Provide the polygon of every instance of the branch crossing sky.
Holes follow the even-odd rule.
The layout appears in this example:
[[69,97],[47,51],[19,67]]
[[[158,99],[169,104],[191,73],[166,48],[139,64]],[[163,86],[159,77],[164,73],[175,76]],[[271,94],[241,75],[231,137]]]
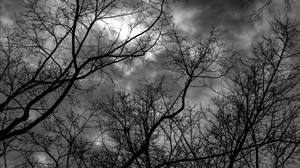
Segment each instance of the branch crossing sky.
[[[178,29],[191,38],[197,40],[203,40],[208,36],[210,31],[213,26],[223,32],[223,40],[227,42],[233,49],[242,51],[250,48],[252,44],[258,40],[258,32],[268,33],[269,29],[266,18],[260,21],[250,23],[249,16],[253,11],[254,7],[260,6],[260,4],[255,4],[249,7],[243,7],[242,0],[182,0],[172,5],[171,12]],[[164,75],[171,75],[161,68],[162,64],[165,59],[165,55],[162,53],[156,53],[156,56],[152,53],[146,53],[146,59],[147,59],[155,63],[145,65],[139,60],[134,61],[130,67],[126,67],[126,65],[116,64],[120,71],[123,71],[121,79],[116,77],[115,82],[116,85],[127,90],[133,90],[138,85],[139,79],[144,77],[151,78]],[[23,10],[22,6],[23,4],[21,0],[0,0],[0,19],[2,23],[13,24],[12,16],[16,13]],[[201,101],[208,101],[212,93],[202,88],[193,88],[188,92],[188,97],[191,102],[199,103]],[[292,10],[289,14],[295,19],[299,21],[300,11],[300,0],[296,0]],[[122,31],[129,31],[122,24],[115,21],[110,23],[115,25],[118,29],[122,28]],[[275,10],[282,5],[283,0],[275,0],[273,4]],[[170,82],[169,87],[175,88],[180,86]],[[264,12],[264,17],[269,18],[270,16],[270,12]],[[300,58],[291,61],[300,62]],[[133,35],[139,33],[135,31]],[[40,160],[45,160],[42,156]],[[126,37],[120,36],[121,39]]]

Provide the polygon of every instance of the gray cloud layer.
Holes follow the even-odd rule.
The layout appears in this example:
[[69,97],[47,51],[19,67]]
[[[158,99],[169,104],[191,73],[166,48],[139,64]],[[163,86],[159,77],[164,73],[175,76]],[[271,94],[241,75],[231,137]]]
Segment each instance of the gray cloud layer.
[[[206,36],[209,32],[213,25],[224,32],[224,38],[238,47],[244,47],[240,45],[242,40],[244,44],[246,40],[249,44],[249,38],[253,35],[248,33],[251,32],[251,27],[249,23],[249,16],[251,9],[243,7],[242,1],[240,0],[190,0],[188,1],[183,1],[177,4],[173,12],[176,13],[181,13],[182,16],[178,16],[184,18],[184,22],[181,24],[187,24],[194,27],[193,37],[197,38],[201,38]],[[190,10],[195,12],[190,16],[183,16],[188,14]]]

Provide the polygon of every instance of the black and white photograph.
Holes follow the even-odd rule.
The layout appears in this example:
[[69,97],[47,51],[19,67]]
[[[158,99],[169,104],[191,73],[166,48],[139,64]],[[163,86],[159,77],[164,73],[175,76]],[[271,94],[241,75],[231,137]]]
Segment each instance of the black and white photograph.
[[300,168],[300,0],[0,0],[0,168]]

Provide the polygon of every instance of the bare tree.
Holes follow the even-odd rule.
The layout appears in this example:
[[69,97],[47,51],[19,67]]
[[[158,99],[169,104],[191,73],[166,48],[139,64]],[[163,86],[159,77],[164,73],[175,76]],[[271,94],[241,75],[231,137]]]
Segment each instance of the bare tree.
[[[171,76],[167,77],[163,76],[156,79],[147,79],[139,85],[135,91],[131,92],[116,90],[110,95],[108,99],[96,99],[89,101],[86,112],[79,113],[74,110],[67,110],[71,108],[66,106],[64,113],[53,113],[41,124],[42,126],[27,133],[18,139],[21,144],[26,143],[26,146],[14,146],[14,150],[19,152],[23,162],[19,166],[31,165],[35,166],[40,164],[45,166],[56,167],[163,167],[170,164],[171,166],[173,161],[194,157],[190,151],[197,152],[193,149],[199,145],[195,140],[200,137],[194,137],[195,130],[194,126],[197,125],[191,117],[198,115],[198,110],[195,110],[187,104],[187,92],[194,85],[201,87],[205,87],[205,81],[211,78],[218,78],[221,74],[217,72],[218,67],[216,63],[224,49],[224,44],[217,41],[221,37],[216,31],[212,31],[210,37],[206,40],[201,42],[197,42],[187,39],[173,31],[168,37],[169,50],[165,51],[169,58],[166,63],[168,71],[177,74],[175,78]],[[180,80],[178,87],[174,88],[168,87],[169,83]],[[46,158],[43,164],[35,157],[42,155]],[[191,165],[194,163],[188,162],[177,163],[179,167],[185,165]],[[188,123],[188,120],[193,120],[193,123]]]
[[[163,27],[167,24],[172,25],[163,10],[166,1],[81,1],[63,1],[56,3],[29,1],[26,5],[27,12],[18,17],[14,25],[1,25],[0,76],[0,131],[2,166],[8,167],[148,167],[279,167],[299,165],[300,143],[300,114],[299,93],[300,67],[291,60],[299,56],[300,52],[297,48],[299,35],[298,25],[286,16],[282,18],[276,15],[271,23],[271,36],[261,35],[261,42],[253,46],[251,52],[240,53],[227,60],[226,46],[218,31],[212,30],[209,37],[203,41],[192,40],[181,35],[172,27]],[[143,80],[135,90],[129,91],[114,89],[107,96],[89,98],[95,90],[93,86],[84,85],[84,80],[94,77],[112,78],[113,65],[121,62],[126,64],[150,51],[158,42],[165,47],[166,62],[163,66],[167,75]],[[214,105],[209,109],[189,103],[188,92],[197,87],[207,87],[212,79],[220,78],[224,79],[221,90],[215,92],[219,95],[212,99]],[[11,165],[7,161],[7,155],[14,152],[18,154],[19,162]],[[171,83],[177,84],[171,88]]]
[[93,121],[97,114],[96,111],[86,109],[79,111],[73,107],[74,108],[65,108],[65,113],[63,114],[54,113],[42,123],[40,128],[28,132],[24,135],[17,138],[20,145],[13,147],[18,153],[18,155],[14,157],[22,158],[20,162],[15,162],[13,167],[25,167],[29,165],[35,167],[40,165],[43,167],[91,167],[90,158],[96,150],[94,143],[91,136],[94,125],[95,126]]
[[211,120],[211,134],[212,138],[211,145],[215,147],[215,151],[231,152],[218,160],[218,167],[263,167],[268,164],[271,167],[283,167],[283,166],[299,164],[300,140],[299,124],[300,118],[300,92],[299,94],[300,67],[292,61],[295,57],[299,57],[300,52],[297,47],[297,41],[299,37],[299,32],[298,25],[287,17],[283,18],[275,17],[271,24],[272,32],[270,36],[266,36],[262,35],[262,41],[253,47],[251,54],[244,54],[236,58],[233,67],[227,75],[224,83],[225,87],[218,97],[213,100],[217,107],[217,111],[213,111],[214,119]]
[[243,6],[247,8],[252,8],[253,10],[250,14],[249,18],[251,22],[252,21],[259,21],[265,18],[264,15],[268,14],[272,13],[270,14],[278,13],[278,10],[281,10],[285,12],[283,13],[291,13],[289,12],[293,11],[293,6],[294,6],[296,2],[292,0],[282,0],[278,1],[270,0],[264,0],[260,1],[256,0],[244,0],[243,2]]
[[299,37],[298,25],[287,17],[283,18],[275,17],[271,23],[271,36],[262,35],[261,42],[253,46],[251,53],[242,53],[235,55],[229,62],[223,61],[223,67],[230,71],[223,77],[222,90],[215,92],[219,95],[212,99],[215,106],[207,110],[203,109],[192,111],[194,110],[186,108],[189,112],[182,116],[180,115],[172,120],[162,129],[166,138],[162,141],[171,149],[168,154],[169,159],[157,166],[158,167],[170,166],[176,167],[272,167],[299,166],[300,139],[299,128],[300,115],[299,110],[300,106],[299,102],[299,65],[291,60],[299,56],[300,53],[297,47],[297,41]]
[[[80,88],[80,80],[85,79],[93,74],[103,72],[108,72],[110,67],[119,62],[128,62],[137,57],[144,56],[156,43],[160,36],[164,19],[163,7],[166,5],[165,1],[158,2],[126,0],[127,1],[86,1],[82,0],[72,1],[27,1],[25,5],[25,11],[16,19],[14,24],[9,26],[1,24],[1,40],[0,51],[1,55],[0,59],[1,63],[0,76],[0,104],[0,116],[1,122],[0,141],[4,141],[26,132],[33,128],[57,110],[62,102],[71,97],[74,92]],[[36,117],[32,120],[28,120],[33,113]]]
[[[190,157],[190,149],[185,152],[179,149],[184,148],[187,143],[184,141],[185,131],[180,130],[181,127],[174,125],[178,122],[183,125],[187,120],[186,117],[193,110],[187,106],[187,92],[194,84],[200,87],[210,78],[218,78],[221,74],[217,72],[218,67],[216,63],[224,49],[224,44],[218,41],[220,37],[217,31],[212,31],[210,36],[206,41],[198,42],[186,39],[173,31],[169,39],[168,44],[173,43],[169,46],[171,50],[167,50],[169,61],[167,61],[168,69],[177,74],[176,80],[180,80],[181,87],[172,89],[167,86],[169,82],[174,80],[163,77],[153,81],[147,81],[143,83],[132,93],[117,92],[108,103],[100,103],[97,108],[105,114],[99,120],[99,128],[110,137],[113,148],[104,148],[107,153],[114,151],[114,154],[108,154],[110,156],[114,156],[116,167],[160,167],[174,160]],[[194,125],[188,124],[191,129]],[[119,162],[123,166],[117,166]],[[194,140],[190,139],[189,142]]]

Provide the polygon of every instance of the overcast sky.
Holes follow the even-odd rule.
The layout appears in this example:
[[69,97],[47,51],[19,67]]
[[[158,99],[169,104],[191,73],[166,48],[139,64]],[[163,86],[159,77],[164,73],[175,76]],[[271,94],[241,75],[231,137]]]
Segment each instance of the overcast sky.
[[[236,50],[244,50],[249,49],[253,41],[257,39],[257,32],[262,31],[268,32],[268,27],[265,21],[253,23],[255,26],[249,22],[249,16],[253,11],[254,4],[252,7],[243,7],[242,0],[182,0],[173,5],[172,6],[172,13],[174,17],[174,20],[180,30],[191,38],[198,40],[203,40],[208,35],[211,28],[213,26],[222,31],[224,40]],[[116,84],[117,84],[128,89],[132,89],[136,86],[137,80],[144,76],[151,77],[162,74],[166,75],[164,70],[159,67],[164,59],[164,54],[158,54],[151,57],[157,64],[150,64],[146,66],[139,61],[134,62],[130,70],[124,68],[123,78],[116,80]],[[21,0],[0,0],[1,11],[1,15],[0,19],[5,22],[10,23],[12,22],[10,18],[12,17],[14,13],[22,10],[22,4]],[[291,15],[297,19],[300,14],[299,1],[296,1]],[[276,9],[277,1],[282,3],[282,0],[274,0],[274,6]],[[268,13],[265,13],[264,17],[268,17]],[[198,96],[190,95],[191,97],[195,98]],[[196,93],[194,90],[190,93]],[[206,97],[205,93],[201,93]]]
[[[188,33],[195,38],[199,38],[205,36],[210,30],[213,24],[217,28],[218,28],[224,31],[224,37],[230,42],[238,47],[248,47],[247,45],[251,44],[251,40],[255,35],[256,30],[249,24],[249,16],[253,10],[253,6],[251,7],[243,7],[242,0],[182,0],[173,5],[172,11],[175,21],[182,30]],[[22,8],[22,0],[0,0],[0,5],[1,9],[0,12],[2,21],[9,21],[14,12],[19,12]],[[299,16],[300,12],[299,7],[300,2],[296,1],[293,7],[294,16]],[[277,5],[276,1],[284,1],[282,0],[275,0],[273,6]],[[268,16],[266,12],[264,16]],[[264,23],[260,23],[261,27]],[[259,7],[259,4],[255,5]]]
[[[263,31],[268,32],[268,27],[265,21],[254,23],[254,27],[249,21],[249,16],[253,11],[254,5],[250,7],[243,7],[242,0],[182,0],[173,5],[171,11],[178,28],[185,34],[191,38],[198,40],[202,40],[206,37],[213,26],[219,29],[223,32],[223,39],[236,50],[247,50],[258,37],[257,32]],[[123,71],[122,77],[115,80],[116,84],[126,89],[133,89],[137,86],[137,82],[143,77],[156,77],[162,75],[173,75],[168,73],[160,67],[164,60],[164,54],[158,54],[150,57],[155,64],[144,65],[138,60],[133,63],[131,69],[119,69]],[[22,4],[21,0],[0,0],[1,12],[1,20],[8,23],[12,23],[11,18],[14,13],[22,10]],[[189,91],[189,98],[199,101],[199,99],[208,98],[209,94],[207,90],[199,89]],[[295,17],[300,15],[300,11],[298,7],[300,3],[296,1],[291,15]],[[283,0],[274,0],[274,7],[278,6],[276,1],[281,2]],[[264,16],[268,17],[267,11]],[[179,87],[174,84],[174,88]]]
[[[243,7],[242,4],[243,0],[183,0],[173,5],[171,10],[176,24],[181,31],[192,39],[200,40],[206,37],[213,26],[222,31],[224,40],[236,50],[246,50],[250,48],[253,41],[257,39],[257,32],[262,31],[268,32],[268,27],[265,21],[254,23],[254,27],[249,21],[249,16],[253,11],[252,7]],[[166,72],[161,66],[164,61],[165,54],[157,53],[158,54],[149,56],[154,63],[146,65],[142,64],[139,60],[133,62],[131,69],[129,70],[125,68],[121,75],[115,78],[116,85],[125,89],[132,90],[137,86],[140,79],[144,77],[148,78],[162,76],[162,75],[171,76],[172,74]],[[22,4],[21,0],[0,0],[0,21],[7,23],[13,23],[12,19],[11,19],[14,13],[22,10]],[[188,96],[189,100],[195,102],[208,101],[212,93],[206,89],[200,88],[194,88],[189,90]],[[290,15],[296,19],[299,19],[300,13],[300,0],[295,0],[294,8]],[[179,85],[171,82],[167,84],[169,88],[176,89]],[[96,90],[94,95],[99,95],[98,92],[103,92]],[[268,12],[264,16],[268,17]],[[90,81],[86,81],[87,85]],[[274,0],[277,1],[284,1],[282,0]]]

